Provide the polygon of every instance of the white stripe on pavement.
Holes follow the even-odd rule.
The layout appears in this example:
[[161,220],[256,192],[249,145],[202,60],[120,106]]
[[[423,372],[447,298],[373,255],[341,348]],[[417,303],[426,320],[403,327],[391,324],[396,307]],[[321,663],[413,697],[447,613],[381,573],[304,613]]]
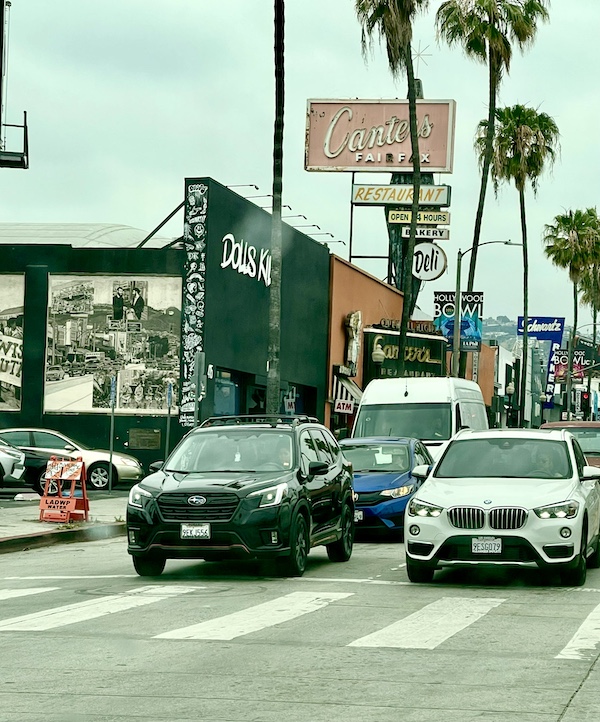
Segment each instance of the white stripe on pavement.
[[25,596],[33,595],[56,590],[60,588],[56,587],[42,587],[40,588],[10,589],[0,590],[0,601]]
[[38,631],[47,630],[97,618],[109,614],[165,600],[174,596],[197,590],[200,587],[180,587],[148,586],[123,593],[49,609],[39,612],[12,618],[0,621],[0,631]]
[[17,580],[68,580],[91,579],[98,579],[139,578],[138,574],[116,574],[114,575],[107,574],[103,575],[49,575],[27,576],[11,576],[0,578],[3,580],[8,580],[12,581]]
[[441,599],[424,607],[417,612],[376,632],[351,642],[348,646],[365,647],[384,647],[426,649],[433,649],[480,618],[505,601],[505,599],[479,598],[463,598],[451,597]]
[[600,605],[598,605],[588,616],[568,643],[563,649],[555,658],[560,659],[585,660],[595,659],[597,655],[597,647],[600,642]]
[[170,631],[156,636],[155,638],[176,639],[231,640],[237,637],[271,627],[325,607],[330,603],[354,595],[350,593],[328,593],[294,592],[269,602],[257,605],[244,610],[194,625]]

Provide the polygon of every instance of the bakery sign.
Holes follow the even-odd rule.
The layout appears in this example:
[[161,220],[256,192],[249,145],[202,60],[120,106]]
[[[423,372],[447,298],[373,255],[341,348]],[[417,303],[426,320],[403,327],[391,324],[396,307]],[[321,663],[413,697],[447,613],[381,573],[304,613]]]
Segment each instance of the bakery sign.
[[[411,171],[413,167],[409,123],[409,101],[400,99],[386,100],[355,100],[314,99],[308,101],[307,110],[305,156],[305,169],[311,171],[357,171],[364,172]],[[455,115],[455,100],[417,100],[417,126],[421,171],[447,173],[452,173]]]

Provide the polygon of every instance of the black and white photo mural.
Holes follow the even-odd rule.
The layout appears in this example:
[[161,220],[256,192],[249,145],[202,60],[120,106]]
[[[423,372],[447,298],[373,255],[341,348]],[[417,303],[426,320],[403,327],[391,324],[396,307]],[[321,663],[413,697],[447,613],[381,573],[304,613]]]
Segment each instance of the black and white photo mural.
[[0,411],[18,411],[21,407],[21,380],[23,332],[24,288],[24,274],[0,274]]
[[178,276],[104,276],[50,275],[49,283],[46,368],[44,402],[44,412],[109,412],[114,401],[115,411],[122,413],[167,413],[167,398],[173,399],[172,413],[178,396],[180,359],[182,281]]

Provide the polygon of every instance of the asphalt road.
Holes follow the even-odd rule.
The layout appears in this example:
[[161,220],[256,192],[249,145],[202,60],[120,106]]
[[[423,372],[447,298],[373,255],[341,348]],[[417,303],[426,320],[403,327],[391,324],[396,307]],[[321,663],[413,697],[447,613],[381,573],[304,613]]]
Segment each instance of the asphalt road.
[[306,575],[300,579],[270,577],[258,565],[169,561],[164,575],[146,580],[135,575],[122,538],[112,540],[59,546],[4,555],[0,572],[0,720],[14,722],[125,722],[242,721],[347,722],[463,722],[476,719],[497,722],[574,722],[598,720],[600,705],[600,570],[590,570],[584,589],[564,589],[535,572],[478,573],[438,572],[432,585],[415,585],[407,582],[401,543],[361,542],[349,563],[331,564],[322,549],[312,550]]

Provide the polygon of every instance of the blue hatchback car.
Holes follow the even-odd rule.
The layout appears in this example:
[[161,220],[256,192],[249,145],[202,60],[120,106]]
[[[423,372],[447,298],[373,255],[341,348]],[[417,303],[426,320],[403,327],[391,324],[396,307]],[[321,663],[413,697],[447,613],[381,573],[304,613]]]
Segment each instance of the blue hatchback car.
[[409,500],[422,482],[411,475],[412,469],[419,465],[429,465],[433,463],[432,457],[425,446],[419,439],[402,437],[365,437],[361,438],[349,438],[339,441],[344,455],[353,464],[354,482],[355,516],[356,530],[364,529],[403,532],[405,510]]

